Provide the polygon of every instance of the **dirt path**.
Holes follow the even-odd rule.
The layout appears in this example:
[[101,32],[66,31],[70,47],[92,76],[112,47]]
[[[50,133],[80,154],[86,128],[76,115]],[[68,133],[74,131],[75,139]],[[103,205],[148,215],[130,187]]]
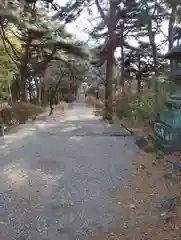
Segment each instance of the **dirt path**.
[[164,156],[160,158],[159,154],[150,154],[140,151],[128,160],[135,166],[135,173],[129,179],[127,183],[113,191],[113,195],[120,206],[120,210],[122,218],[119,227],[115,228],[111,234],[103,234],[101,233],[94,236],[93,240],[167,240],[181,240],[181,191],[180,193],[181,186],[180,182],[181,178],[180,173],[174,170],[167,160],[175,162],[175,161],[180,160],[180,156],[175,157],[173,154]]
[[138,150],[134,143],[132,137],[120,137],[114,134],[110,136],[107,131],[108,127],[105,123],[98,120],[92,114],[92,110],[86,107],[82,104],[76,104],[63,116],[60,112],[56,111],[54,116],[44,121],[38,121],[26,124],[15,133],[7,135],[4,140],[1,140],[0,151],[0,173],[1,177],[0,186],[0,239],[31,239],[35,240],[48,239],[58,239],[65,240],[86,239],[91,235],[98,233],[110,233],[122,220],[119,202],[116,200],[114,192],[119,186],[123,186],[131,175],[133,170],[132,164],[129,160]]

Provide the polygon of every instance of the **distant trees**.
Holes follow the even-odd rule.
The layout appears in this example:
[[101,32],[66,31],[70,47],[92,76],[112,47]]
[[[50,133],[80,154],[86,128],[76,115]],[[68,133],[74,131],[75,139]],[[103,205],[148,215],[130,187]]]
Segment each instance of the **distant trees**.
[[[57,17],[50,15],[48,6],[54,2],[52,1],[41,1],[25,0],[23,1],[16,1],[12,3],[9,1],[2,5],[0,11],[2,20],[0,24],[0,34],[3,48],[6,56],[8,55],[10,62],[16,69],[11,77],[13,80],[10,85],[13,101],[20,100],[25,102],[29,100],[39,103],[46,102],[43,98],[47,96],[45,88],[44,77],[48,67],[54,61],[62,62],[62,67],[67,71],[71,72],[69,60],[73,57],[84,58],[88,57],[87,47],[82,43],[75,40],[71,34],[67,33],[64,25],[58,20],[59,14]],[[17,49],[12,43],[9,37],[9,33],[17,40],[21,48]],[[56,4],[51,6],[56,8]],[[57,11],[60,15],[61,10]]]
[[[138,82],[138,93],[140,90],[141,82],[143,74],[152,74],[152,84],[155,95],[155,101],[156,105],[158,93],[158,78],[161,70],[168,68],[167,64],[163,59],[163,46],[167,46],[170,50],[176,42],[179,43],[181,34],[180,36],[181,5],[180,1],[175,0],[175,1],[166,0],[162,1],[152,0],[148,1],[144,0],[134,1],[136,0],[128,0],[112,2],[113,1],[103,1],[95,0],[93,1],[99,12],[99,21],[91,33],[91,35],[98,43],[98,41],[102,43],[96,46],[95,52],[98,60],[97,62],[98,66],[107,62],[108,66],[106,76],[106,86],[108,94],[106,94],[106,100],[110,97],[111,99],[112,75],[112,68],[108,63],[112,62],[111,66],[114,64],[114,53],[116,49],[120,48],[120,56],[119,61],[121,74],[120,83],[124,95],[124,83],[126,74],[132,72],[136,73],[136,78]],[[168,23],[168,28],[167,33],[163,28],[163,22]],[[156,41],[158,35],[162,36],[161,42]],[[173,64],[170,60],[170,70],[173,71]],[[135,45],[131,44],[131,38],[137,44]],[[105,106],[108,112],[112,110],[108,110],[108,106]]]

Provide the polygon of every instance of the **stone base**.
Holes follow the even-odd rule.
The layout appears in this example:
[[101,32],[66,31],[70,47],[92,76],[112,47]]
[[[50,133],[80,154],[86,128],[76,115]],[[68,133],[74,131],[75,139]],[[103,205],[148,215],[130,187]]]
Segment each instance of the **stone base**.
[[181,151],[181,146],[179,143],[178,145],[169,143],[164,141],[155,135],[153,135],[152,138],[153,143],[155,146],[157,148],[162,151],[166,153],[175,152]]

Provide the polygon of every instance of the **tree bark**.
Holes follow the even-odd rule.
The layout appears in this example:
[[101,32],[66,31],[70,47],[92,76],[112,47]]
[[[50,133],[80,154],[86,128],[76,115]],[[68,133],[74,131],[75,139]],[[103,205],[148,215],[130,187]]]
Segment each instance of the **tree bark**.
[[[168,50],[171,50],[173,48],[173,44],[174,40],[173,41],[174,33],[174,26],[176,18],[176,5],[173,4],[172,6],[172,10],[170,15],[168,29],[168,39],[169,43]],[[174,63],[173,59],[170,59],[170,71],[173,72],[174,64]]]
[[43,106],[47,106],[48,104],[48,95],[47,88],[46,90],[42,84],[41,89],[41,105]]
[[41,98],[42,88],[44,87],[42,83],[41,78],[37,79],[35,78],[36,93],[36,100],[39,105],[41,105]]
[[124,23],[122,23],[121,26],[121,33],[120,40],[121,56],[121,75],[120,84],[122,89],[122,93],[124,97],[125,92],[124,87],[125,83],[124,85]]
[[33,97],[33,91],[31,83],[31,80],[29,80],[28,83],[29,97],[30,102],[32,102],[34,100]]
[[155,112],[157,112],[158,98],[158,64],[157,53],[157,49],[155,41],[155,33],[153,31],[152,20],[152,16],[149,15],[149,12],[148,14],[148,35],[152,51],[154,67],[153,85],[153,89],[155,96]]
[[17,102],[20,98],[20,92],[19,79],[17,78],[15,79],[14,79],[11,85],[12,100],[12,102]]
[[140,58],[140,54],[138,54],[138,66],[137,79],[137,92],[140,93],[141,89],[141,67]]
[[29,58],[31,57],[29,53],[30,47],[32,40],[30,34],[29,35],[27,38],[27,42],[26,42],[24,54],[21,60],[20,73],[20,87],[21,97],[21,101],[27,102],[28,101],[27,86],[26,87],[28,72],[28,66]]
[[62,78],[64,74],[63,72],[62,75],[60,77],[58,82],[56,83],[55,88],[54,90],[52,86],[52,88],[50,88],[50,98],[49,102],[50,108],[49,116],[51,116],[53,113],[53,109],[54,111],[53,105],[55,101],[59,88],[62,80]]
[[112,121],[113,114],[112,103],[112,85],[113,71],[114,61],[115,43],[116,38],[115,36],[116,20],[115,21],[116,13],[116,8],[117,4],[114,2],[110,0],[110,10],[108,18],[108,22],[107,27],[108,25],[109,41],[108,50],[106,66],[106,74],[105,93],[105,114],[104,118],[108,120]]
[[103,20],[108,29],[108,35],[109,37],[107,47],[107,52],[106,67],[106,71],[105,90],[105,111],[104,118],[110,121],[112,121],[113,110],[112,107],[112,81],[113,73],[114,57],[114,53],[117,46],[116,45],[117,40],[116,37],[115,33],[116,23],[116,8],[118,4],[118,2],[110,0],[109,1],[109,11],[108,16],[104,14],[104,12],[99,3],[99,0],[95,0],[96,5],[101,17]]

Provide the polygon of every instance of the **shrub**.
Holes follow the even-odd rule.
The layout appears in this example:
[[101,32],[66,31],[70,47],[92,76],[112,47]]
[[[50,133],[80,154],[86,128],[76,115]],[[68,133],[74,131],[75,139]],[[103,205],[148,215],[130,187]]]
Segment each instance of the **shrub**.
[[[143,92],[138,95],[139,94],[134,94],[129,97],[127,96],[121,100],[117,106],[117,111],[116,109],[117,114],[120,119],[125,117],[130,119],[133,121],[150,122],[150,120],[153,120],[156,116],[158,111],[159,111],[165,107],[164,103],[169,94],[173,92],[173,88],[168,84],[160,84],[159,88],[159,92],[157,96],[158,101],[156,106],[155,99],[155,95],[152,91],[148,90]],[[157,112],[155,110],[156,108]]]
[[71,103],[75,101],[76,99],[76,97],[74,95],[70,94],[64,94],[64,98],[63,98],[67,103]]
[[151,116],[155,115],[155,104],[154,97],[152,96],[141,96],[141,97],[137,99],[133,102],[130,102],[128,105],[128,111],[129,109],[128,116],[130,116],[134,121],[143,120],[149,118]]
[[133,103],[139,98],[138,94],[131,94],[133,95],[128,96],[130,95],[120,96],[119,99],[116,101],[115,112],[119,118],[120,119],[122,119],[124,117],[130,117],[130,111],[129,107],[130,108],[129,104],[132,103]]
[[36,105],[29,103],[21,102],[19,103],[13,103],[12,106],[12,110],[16,119],[19,123],[26,123],[26,121],[30,118],[36,118],[37,115],[41,113],[43,113],[43,108],[37,105]]
[[1,110],[0,113],[1,122],[5,124],[6,125],[12,125],[17,123],[17,121],[15,117],[15,115],[11,106],[7,106]]

